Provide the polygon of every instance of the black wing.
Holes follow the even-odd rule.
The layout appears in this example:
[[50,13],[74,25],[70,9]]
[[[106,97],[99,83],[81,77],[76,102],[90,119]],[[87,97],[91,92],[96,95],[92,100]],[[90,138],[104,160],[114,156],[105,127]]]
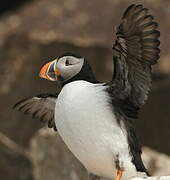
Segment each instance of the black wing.
[[[124,106],[129,106],[124,108],[130,112],[135,111],[141,108],[144,104],[148,96],[148,93],[151,87],[151,65],[155,64],[159,58],[160,49],[159,48],[160,41],[159,40],[160,32],[156,30],[159,25],[153,21],[153,16],[148,14],[148,10],[141,5],[133,5],[129,6],[123,15],[121,24],[117,28],[117,33],[116,31],[117,38],[113,47],[113,54],[114,72],[112,80],[110,83],[110,87],[109,91],[116,103],[126,102]],[[127,109],[131,106],[131,110]]]
[[114,72],[112,80],[108,85],[109,85],[108,91],[112,99],[112,103],[114,107],[115,113],[119,116],[118,120],[119,124],[122,120],[123,121],[127,131],[127,136],[130,149],[130,152],[132,156],[132,161],[135,165],[137,171],[145,172],[148,174],[146,169],[142,161],[141,156],[141,148],[134,130],[133,123],[133,119],[136,119],[138,114],[138,110],[144,105],[151,87],[151,66],[155,64],[159,58],[160,49],[159,48],[160,41],[159,40],[160,33],[156,30],[159,24],[153,21],[153,16],[148,14],[148,10],[141,5],[132,5],[128,7],[123,16],[121,24],[117,28],[117,33],[116,31],[117,38],[113,47],[113,56]]
[[58,95],[45,94],[41,94],[34,97],[24,99],[15,104],[13,108],[18,109],[16,110],[21,111],[25,113],[25,114],[29,114],[32,115],[33,118],[37,118],[40,119],[41,122],[48,123],[48,127],[50,128],[54,128],[52,129],[57,130],[55,125],[54,116],[54,111],[56,102]]

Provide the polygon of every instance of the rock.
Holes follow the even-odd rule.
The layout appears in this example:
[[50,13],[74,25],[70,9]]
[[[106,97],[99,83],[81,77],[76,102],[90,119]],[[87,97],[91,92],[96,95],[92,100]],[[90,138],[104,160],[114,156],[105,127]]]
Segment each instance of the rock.
[[169,171],[170,163],[170,156],[168,156],[162,153],[160,153],[150,148],[146,147],[144,147],[143,150],[143,157],[144,161],[146,164],[148,168],[150,173],[152,174],[150,175],[157,176],[166,176],[170,175],[170,169]]
[[130,179],[132,180],[170,180],[170,176],[155,176],[153,177],[146,177],[142,178],[144,177],[138,177]]
[[34,180],[34,178],[32,172],[32,165],[28,158],[23,155],[19,153],[14,151],[0,143],[0,158],[1,156],[0,165],[0,179],[3,180]]

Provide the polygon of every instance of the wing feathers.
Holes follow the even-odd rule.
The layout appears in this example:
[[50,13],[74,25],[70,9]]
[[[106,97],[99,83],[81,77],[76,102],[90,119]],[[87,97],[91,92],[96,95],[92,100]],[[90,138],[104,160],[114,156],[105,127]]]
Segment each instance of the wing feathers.
[[148,14],[148,9],[143,7],[142,5],[138,5],[132,4],[134,5],[129,6],[125,12],[122,18],[122,22],[117,28],[117,34],[116,32],[117,38],[115,43],[113,46],[113,52],[115,69],[111,85],[112,86],[121,88],[121,92],[119,93],[120,97],[128,98],[131,102],[132,106],[139,108],[144,104],[151,86],[151,65],[155,64],[159,58],[160,49],[159,48],[160,43],[159,39],[160,33],[157,29],[158,25],[154,20],[153,16]]
[[28,114],[32,115],[32,118],[36,118],[40,119],[40,121],[44,123],[48,123],[48,127],[50,128],[54,128],[54,130],[56,130],[54,118],[54,113],[55,105],[57,97],[57,95],[42,94],[35,97],[27,98],[22,100],[15,104],[13,108],[19,111],[24,112],[24,114]]

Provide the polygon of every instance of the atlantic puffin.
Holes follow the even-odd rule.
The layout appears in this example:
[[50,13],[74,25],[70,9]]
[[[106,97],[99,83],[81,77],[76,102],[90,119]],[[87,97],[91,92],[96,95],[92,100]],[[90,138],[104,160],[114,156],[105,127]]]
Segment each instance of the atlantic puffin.
[[141,148],[134,128],[134,124],[138,116],[138,112],[145,103],[148,97],[148,94],[151,88],[151,66],[157,63],[160,51],[159,47],[160,43],[159,39],[160,33],[157,29],[158,25],[153,19],[153,16],[148,13],[148,9],[143,7],[143,5],[137,5],[133,4],[128,7],[124,13],[120,24],[116,29],[116,39],[113,45],[113,64],[114,68],[111,82],[101,82],[96,79],[91,67],[85,58],[71,53],[66,53],[58,57],[52,61],[44,65],[40,71],[40,77],[53,81],[58,81],[62,87],[60,92],[55,94],[43,94],[33,97],[25,99],[15,104],[14,108],[47,122],[49,127],[57,131],[69,149],[88,171],[90,180],[96,180],[102,178],[121,180],[126,180],[136,176],[140,173],[144,173],[149,176],[141,157]]

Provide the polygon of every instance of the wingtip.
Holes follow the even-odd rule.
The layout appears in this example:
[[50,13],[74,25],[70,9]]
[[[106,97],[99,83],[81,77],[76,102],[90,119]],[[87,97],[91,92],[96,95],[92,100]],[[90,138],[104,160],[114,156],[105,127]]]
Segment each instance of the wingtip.
[[17,103],[13,105],[12,104],[12,109],[15,109],[17,105]]
[[122,18],[125,18],[127,14],[132,8],[136,6],[136,4],[130,4],[132,5],[128,6],[124,13]]
[[13,105],[12,108],[13,109],[17,109],[17,107],[20,103],[20,101],[19,101]]
[[[19,107],[19,105],[20,105],[24,102],[30,99],[30,98],[31,97],[22,99],[12,106],[12,109],[15,109],[19,111],[21,110],[23,106]],[[21,108],[21,109],[20,110],[20,108]]]
[[148,9],[147,8],[143,8],[145,7],[141,4],[130,4],[132,5],[128,6],[123,15],[122,19],[123,19],[127,17],[132,14],[132,13],[136,11],[137,13],[137,11],[144,10],[148,11]]

